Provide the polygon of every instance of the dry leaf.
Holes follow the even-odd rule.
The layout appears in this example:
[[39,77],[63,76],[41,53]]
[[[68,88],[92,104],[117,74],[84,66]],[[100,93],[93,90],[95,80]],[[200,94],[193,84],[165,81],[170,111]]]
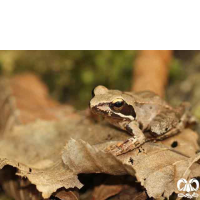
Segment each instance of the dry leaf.
[[26,178],[17,177],[15,174],[16,170],[13,168],[9,166],[6,166],[5,168],[0,171],[0,182],[3,182],[3,184],[1,185],[3,189],[8,195],[8,196],[12,197],[16,200],[41,200],[43,199],[41,193],[39,193],[35,186],[36,185],[31,184]]
[[119,193],[123,188],[123,186],[121,185],[103,185],[99,186],[99,188],[95,188],[93,194],[93,200],[104,200],[108,199],[108,198],[113,196]]
[[61,200],[79,200],[79,196],[78,191],[74,189],[70,190],[62,189],[62,190],[57,192],[56,195],[53,195]]
[[108,179],[105,182],[99,186],[97,186],[94,188],[93,195],[93,200],[105,200],[110,197],[115,195],[121,192],[124,186],[121,178],[122,177],[118,178],[120,177],[112,177]]
[[143,199],[141,198],[146,199],[147,197],[146,193],[143,193],[144,189],[145,188],[141,188],[140,184],[136,182],[135,178],[134,178],[130,176],[108,176],[107,180],[102,183],[101,185],[97,185],[94,190],[93,193],[93,200],[120,199],[124,199],[122,200],[129,199]]
[[[27,178],[42,194],[44,198],[48,198],[59,189],[65,187],[66,189],[76,187],[81,189],[82,185],[76,176],[81,173],[106,173],[116,175],[128,174],[136,177],[141,184],[147,191],[148,196],[156,198],[169,197],[176,190],[176,183],[180,178],[184,178],[188,179],[200,176],[199,159],[199,155],[194,154],[198,149],[196,133],[188,129],[184,130],[181,134],[162,142],[156,143],[146,143],[143,146],[128,153],[117,157],[110,153],[103,151],[109,146],[125,140],[130,137],[127,133],[102,123],[97,124],[92,122],[84,116],[77,113],[71,108],[63,106],[48,99],[47,94],[43,89],[34,88],[34,79],[19,77],[10,81],[1,80],[0,87],[5,89],[0,91],[1,116],[0,121],[1,138],[0,141],[0,168],[9,165],[17,169],[17,175]],[[33,86],[27,87],[26,80],[32,81]],[[175,140],[178,144],[176,148],[172,144]],[[5,185],[5,180],[1,180],[2,185]]]
[[23,124],[31,123],[38,119],[51,120],[57,120],[70,115],[73,117],[74,109],[70,106],[65,105],[61,105],[57,102],[49,98],[46,86],[34,75],[27,73],[29,74],[17,75],[10,79],[0,78],[0,107],[1,111],[0,122],[0,134],[5,134],[11,130],[13,126]]
[[[176,185],[177,181],[181,178],[191,179],[189,178],[200,176],[200,166],[197,162],[199,159],[199,155],[195,155],[194,157],[189,157],[185,155],[181,152],[176,151],[172,148],[167,147],[166,145],[153,143],[146,143],[141,147],[133,151],[117,157],[103,151],[107,147],[112,143],[105,143],[100,145],[92,146],[85,142],[81,140],[75,140],[71,139],[65,147],[62,157],[65,164],[76,173],[105,173],[117,175],[122,174],[127,174],[135,175],[137,179],[146,189],[149,197],[159,198],[164,197],[169,197],[173,192],[177,192]],[[183,137],[188,134],[196,134],[187,128],[179,135],[183,135]],[[77,154],[77,160],[72,158]],[[188,141],[189,146],[191,141]]]
[[[119,140],[125,140],[128,136],[124,133],[120,134],[119,130],[113,129],[108,126],[106,128],[98,124],[91,125],[91,121],[86,119],[83,115],[78,115],[75,111],[68,106],[62,106],[57,103],[53,103],[48,98],[47,92],[43,91],[46,88],[40,83],[38,83],[38,79],[29,75],[21,76],[14,77],[11,81],[2,79],[0,83],[0,88],[4,88],[0,94],[1,109],[2,113],[0,121],[2,126],[1,127],[0,154],[0,168],[3,168],[6,164],[18,168],[18,175],[28,178],[31,183],[36,185],[37,189],[47,198],[54,192],[61,187],[70,188],[76,187],[80,188],[82,185],[78,180],[76,175],[66,166],[62,163],[61,152],[67,141],[71,138],[81,138],[93,144],[119,138]],[[93,134],[98,131],[100,135],[95,135]],[[49,118],[49,112],[53,116]],[[35,84],[38,88],[34,88]],[[4,89],[6,88],[13,88],[11,89]]]
[[162,141],[161,142],[161,143],[170,147],[176,151],[177,151],[185,155],[190,157],[195,156],[196,152],[199,150],[198,139],[198,134],[197,134],[189,129],[187,129],[187,132],[185,129],[184,134],[178,134],[172,137],[170,137]]
[[134,189],[136,188],[131,188],[124,190],[120,193],[117,195],[113,197],[109,198],[109,200],[134,200],[132,199],[137,200],[141,200],[148,199],[148,198],[147,194],[143,191],[144,192],[139,192],[136,190]]

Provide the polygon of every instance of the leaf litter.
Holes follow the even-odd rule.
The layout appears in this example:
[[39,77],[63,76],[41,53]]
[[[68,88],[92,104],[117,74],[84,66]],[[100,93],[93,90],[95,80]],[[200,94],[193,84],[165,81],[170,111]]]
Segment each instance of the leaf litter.
[[[80,188],[84,185],[78,180],[78,175],[84,173],[105,173],[113,175],[130,175],[137,178],[137,180],[144,188],[149,197],[157,198],[168,197],[174,192],[178,193],[176,185],[177,181],[181,178],[189,179],[195,177],[200,177],[200,164],[199,166],[200,155],[196,153],[199,149],[197,141],[198,137],[196,133],[190,129],[186,129],[180,134],[160,142],[149,142],[134,150],[120,156],[116,156],[105,150],[110,146],[123,141],[130,137],[126,132],[117,129],[103,122],[95,123],[85,112],[81,113],[76,112],[73,108],[67,105],[62,105],[50,99],[44,85],[33,75],[29,74],[19,75],[9,80],[2,79],[0,83],[0,88],[8,88],[1,91],[0,96],[1,113],[0,124],[0,167],[1,169],[8,165],[17,169],[16,175],[27,178],[31,184],[35,185],[38,191],[42,193],[43,198],[48,198],[57,191],[62,195],[68,192],[59,192],[61,188],[69,189],[74,188]],[[121,188],[114,188],[111,196],[121,192]],[[79,198],[69,191],[67,195],[72,195],[74,199]],[[144,197],[142,193],[138,193],[138,195]],[[4,184],[3,179],[0,184]],[[27,85],[31,82],[31,86]]]

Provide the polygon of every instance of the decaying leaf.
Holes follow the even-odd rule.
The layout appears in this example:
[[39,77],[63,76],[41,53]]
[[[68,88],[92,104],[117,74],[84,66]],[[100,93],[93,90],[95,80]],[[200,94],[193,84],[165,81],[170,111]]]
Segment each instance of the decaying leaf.
[[[2,114],[0,120],[0,169],[8,165],[17,169],[17,175],[28,179],[42,194],[43,198],[48,198],[60,188],[81,188],[82,185],[78,179],[78,174],[83,173],[105,173],[115,175],[121,175],[128,174],[136,177],[138,182],[145,188],[149,197],[159,198],[162,197],[169,197],[173,192],[177,192],[176,183],[181,178],[189,179],[200,176],[199,154],[195,154],[199,147],[197,144],[197,134],[189,129],[185,129],[181,134],[160,142],[154,143],[150,142],[143,145],[139,148],[123,155],[117,156],[105,151],[109,146],[124,141],[130,137],[126,132],[117,129],[104,123],[95,123],[84,115],[76,113],[73,108],[59,104],[50,100],[47,93],[43,91],[42,86],[38,85],[39,89],[34,88],[33,82],[39,80],[31,79],[32,86],[27,87],[26,81],[30,82],[29,78],[21,76],[13,79],[0,81],[0,88],[11,88],[0,91],[0,109]],[[2,186],[5,184],[5,180],[1,179]]]
[[[4,120],[1,127],[0,154],[0,168],[3,168],[6,164],[18,168],[18,175],[28,178],[31,183],[36,185],[37,189],[41,192],[45,198],[49,197],[53,192],[62,187],[69,188],[75,187],[79,188],[83,185],[78,181],[77,176],[73,171],[63,164],[61,157],[61,152],[64,146],[70,138],[81,138],[87,140],[90,144],[94,144],[118,138],[121,140],[128,138],[126,134],[119,134],[121,131],[95,124],[90,126],[91,122],[83,116],[78,114],[72,109],[67,106],[63,106],[56,103],[49,102],[47,93],[43,91],[43,87],[38,83],[38,79],[28,75],[23,76],[19,76],[9,81],[2,78],[0,86],[11,89],[2,89],[0,94],[1,110],[3,114],[0,121]],[[98,130],[100,135],[93,134]],[[28,87],[30,81],[33,86]],[[34,88],[34,85],[38,86],[40,88]],[[52,117],[48,118],[50,112]]]
[[71,106],[66,105],[62,105],[55,101],[49,98],[48,92],[46,87],[38,78],[38,77],[28,73],[23,75],[17,75],[10,79],[2,78],[0,80],[0,108],[1,112],[0,121],[0,134],[6,135],[15,125],[25,124],[33,122],[38,119],[41,119],[49,121],[57,120],[69,115],[73,118],[74,110]]
[[147,194],[143,191],[144,192],[138,192],[135,188],[129,187],[131,188],[128,188],[117,195],[110,198],[108,199],[111,200],[133,200],[134,197],[134,200],[143,200],[148,198]]
[[108,177],[101,185],[97,185],[94,190],[93,193],[93,200],[98,200],[117,199],[121,199],[125,200],[132,199],[142,199],[137,197],[141,196],[139,197],[143,196],[143,199],[146,199],[147,196],[145,192],[142,196],[144,189],[141,189],[140,184],[136,182],[134,178],[129,176],[108,176]]
[[55,196],[56,197],[61,200],[77,200],[79,199],[79,195],[77,190],[74,189],[70,190],[62,189],[62,190],[57,192]]
[[105,183],[105,184],[100,185],[99,187],[95,187],[93,194],[93,200],[105,200],[121,192],[123,188],[123,185],[117,185],[115,182],[111,184],[110,185]]
[[170,137],[162,141],[161,142],[161,143],[170,147],[176,151],[183,154],[183,155],[188,156],[190,157],[195,156],[196,152],[199,150],[198,139],[198,134],[195,133],[188,129],[184,131],[184,134],[178,134],[172,137]]
[[[99,145],[94,145],[92,146],[85,142],[81,140],[75,140],[71,139],[65,147],[62,156],[64,163],[68,166],[75,172],[82,173],[107,173],[116,175],[119,174],[128,174],[135,175],[137,179],[146,189],[149,197],[159,198],[163,196],[164,197],[169,197],[173,192],[177,192],[176,184],[179,179],[183,177],[187,179],[200,176],[200,166],[198,162],[199,158],[199,154],[192,156],[194,157],[189,157],[182,152],[177,151],[172,148],[162,144],[152,143],[147,143],[142,146],[141,147],[123,155],[116,157],[109,153],[103,152],[111,143],[106,143]],[[178,137],[186,137],[186,135],[194,135],[195,138],[196,133],[186,128]],[[78,155],[77,159],[73,159],[74,155]],[[191,141],[188,141],[189,146]]]
[[39,193],[35,186],[29,182],[27,178],[22,178],[18,176],[15,175],[16,171],[16,169],[12,167],[8,166],[4,167],[0,172],[0,182],[3,182],[3,184],[1,185],[6,193],[11,197],[12,197],[17,200],[41,200],[43,199],[41,193]]

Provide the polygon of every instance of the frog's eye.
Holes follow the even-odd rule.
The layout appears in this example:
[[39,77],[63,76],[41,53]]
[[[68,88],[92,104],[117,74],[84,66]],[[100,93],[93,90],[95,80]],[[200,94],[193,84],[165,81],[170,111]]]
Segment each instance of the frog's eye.
[[119,111],[123,108],[124,104],[124,100],[120,98],[118,98],[113,101],[111,106],[113,110],[118,111]]

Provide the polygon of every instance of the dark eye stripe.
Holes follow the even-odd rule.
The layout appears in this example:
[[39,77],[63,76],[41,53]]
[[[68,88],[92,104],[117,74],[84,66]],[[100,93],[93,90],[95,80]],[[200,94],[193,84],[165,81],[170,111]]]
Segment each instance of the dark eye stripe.
[[128,105],[125,101],[124,104],[121,110],[117,111],[118,110],[113,109],[113,104],[112,103],[109,105],[111,109],[117,113],[120,113],[127,116],[134,116],[132,117],[136,118],[136,114],[134,108],[130,105]]
[[121,113],[128,116],[129,115],[134,116],[132,117],[136,118],[136,114],[134,109],[131,105],[125,104],[121,111],[119,112]]

